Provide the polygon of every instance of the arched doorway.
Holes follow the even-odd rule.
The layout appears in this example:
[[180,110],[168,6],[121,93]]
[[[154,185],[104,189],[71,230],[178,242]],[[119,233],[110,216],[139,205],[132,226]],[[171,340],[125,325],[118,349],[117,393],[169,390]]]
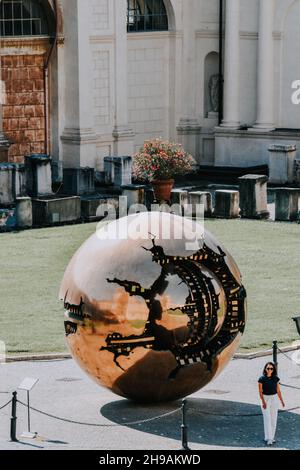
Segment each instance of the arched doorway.
[[48,115],[47,96],[47,83],[45,71],[47,56],[55,35],[55,15],[48,1],[36,0],[0,0],[0,35],[1,39],[0,76],[5,92],[2,112],[3,124],[3,131],[11,143],[9,151],[9,162],[22,163],[26,154],[47,152],[47,119]]

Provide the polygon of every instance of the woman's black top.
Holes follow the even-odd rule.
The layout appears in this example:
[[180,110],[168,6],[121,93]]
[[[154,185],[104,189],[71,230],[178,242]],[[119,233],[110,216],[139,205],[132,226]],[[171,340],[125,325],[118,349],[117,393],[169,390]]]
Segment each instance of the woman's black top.
[[264,376],[260,377],[260,378],[258,382],[262,384],[263,388],[263,394],[268,396],[277,394],[277,385],[280,381],[280,379],[276,376],[270,377]]

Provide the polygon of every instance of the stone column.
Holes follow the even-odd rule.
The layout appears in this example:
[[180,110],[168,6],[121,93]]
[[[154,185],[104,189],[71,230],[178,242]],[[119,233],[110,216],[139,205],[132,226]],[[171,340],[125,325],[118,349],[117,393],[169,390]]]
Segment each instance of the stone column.
[[128,122],[128,93],[127,72],[128,56],[127,51],[128,47],[127,42],[127,25],[126,21],[127,15],[127,0],[114,0],[115,36],[115,65],[114,69],[115,79],[115,110],[113,135],[114,143],[113,150],[114,156],[132,156],[134,152],[134,133]]
[[64,27],[65,31],[64,70],[58,73],[65,73],[65,127],[61,138],[62,140],[64,167],[70,168],[87,167],[94,167],[96,158],[96,136],[93,127],[93,102],[91,81],[92,61],[90,43],[90,26],[91,22],[90,3],[85,0],[64,0]]
[[[66,77],[64,73],[60,72],[64,70],[65,56],[64,38],[60,37],[57,42],[57,79],[58,101],[58,121],[57,125],[58,129],[57,131],[59,136],[63,134],[65,126],[65,106],[66,102],[65,98],[66,86]],[[61,173],[63,165],[63,144],[61,139],[59,139],[58,146],[58,155],[59,159],[58,164],[58,180],[64,176]]]
[[274,44],[273,34],[274,14],[274,0],[260,0],[259,7],[259,28],[258,51],[258,63],[257,68],[258,72],[257,109],[257,120],[254,127],[256,130],[267,131],[274,129]]
[[196,115],[196,110],[195,91],[197,87],[197,78],[196,41],[196,29],[195,20],[197,16],[197,6],[194,0],[185,0],[183,8],[183,26],[182,59],[181,112],[181,117],[177,127],[178,139],[182,143],[183,147],[197,159],[200,153],[199,144],[199,136],[201,128]]
[[222,123],[222,127],[233,128],[238,128],[240,125],[240,0],[227,0],[226,5],[225,47],[225,60],[224,83],[224,118]]

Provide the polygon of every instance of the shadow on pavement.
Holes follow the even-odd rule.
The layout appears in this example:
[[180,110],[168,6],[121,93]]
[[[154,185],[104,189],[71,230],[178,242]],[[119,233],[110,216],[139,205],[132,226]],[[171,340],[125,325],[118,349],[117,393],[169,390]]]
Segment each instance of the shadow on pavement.
[[[263,439],[263,420],[259,406],[245,403],[218,400],[196,399],[190,398],[187,405],[187,419],[189,443],[193,444],[225,447],[254,448],[261,448],[265,446]],[[100,412],[106,419],[130,428],[158,436],[162,436],[179,441],[178,446],[180,450],[181,434],[181,411],[154,421],[137,424],[125,424],[151,418],[173,411],[181,407],[181,401],[151,406],[137,404],[124,400],[107,404],[101,408]],[[280,412],[278,421],[277,442],[274,447],[291,450],[300,449],[300,415],[288,412],[284,413]]]
[[43,449],[44,447],[40,445],[31,444],[31,443],[23,441],[18,441],[17,444],[21,446],[29,447],[35,449]]

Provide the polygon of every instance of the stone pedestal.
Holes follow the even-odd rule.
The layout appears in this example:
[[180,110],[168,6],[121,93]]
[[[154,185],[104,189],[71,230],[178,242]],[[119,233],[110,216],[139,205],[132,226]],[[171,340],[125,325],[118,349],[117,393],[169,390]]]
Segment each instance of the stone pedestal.
[[102,186],[106,184],[105,171],[95,171],[95,181],[96,187],[97,185]]
[[215,217],[220,218],[228,219],[232,219],[239,218],[240,214],[239,201],[239,191],[223,190],[218,190],[215,195],[216,199],[215,204]]
[[16,198],[25,196],[27,195],[26,184],[26,176],[25,165],[17,164],[0,164],[0,204],[4,206],[11,205],[15,203]]
[[145,205],[145,189],[146,187],[142,185],[128,185],[126,186],[122,186],[122,195],[127,198],[127,207],[128,209],[134,205]]
[[174,189],[171,194],[171,200],[172,204],[178,204],[182,207],[183,207],[188,204],[188,191],[181,189]]
[[89,167],[85,168],[65,168],[63,172],[63,188],[64,194],[74,195],[79,196],[87,194],[93,194],[95,191],[95,178],[94,169]]
[[103,216],[98,214],[103,211],[101,211],[101,206],[109,205],[115,208],[117,214],[119,207],[119,197],[117,196],[114,197],[106,195],[96,195],[91,197],[86,196],[81,198],[81,215],[84,221],[92,222],[93,221],[97,221],[103,219]]
[[47,155],[41,154],[25,156],[26,181],[27,191],[28,195],[32,197],[39,197],[48,196],[52,195],[52,178],[51,161],[51,157]]
[[295,145],[271,145],[269,148],[269,165],[270,173],[269,182],[273,184],[285,184],[294,182],[295,174],[295,164],[297,148]]
[[213,213],[212,197],[211,193],[207,192],[195,191],[189,193],[189,203],[192,207],[192,215],[193,217],[197,215],[197,205],[201,205],[204,206],[204,216],[207,217],[211,217]]
[[104,157],[104,166],[106,182],[107,184],[111,184],[117,187],[120,187],[132,184],[132,157],[128,156],[122,157]]
[[276,188],[275,209],[275,221],[295,221],[298,219],[299,205],[299,198],[300,190],[291,188]]
[[15,218],[16,216],[16,224],[19,229],[31,228],[33,224],[32,206],[32,202],[31,198],[25,197],[21,197],[23,198],[17,198],[16,203]]
[[300,160],[296,159],[294,163],[294,181],[299,187],[300,183]]
[[13,204],[15,200],[15,190],[14,186],[15,172],[15,168],[13,164],[7,164],[3,163],[5,164],[0,164],[0,206],[9,206]]
[[148,210],[149,212],[151,208],[151,206],[155,203],[155,199],[154,192],[153,188],[148,187],[148,188],[145,189],[145,204]]
[[268,177],[259,175],[246,175],[240,178],[239,177],[240,189],[240,201],[241,215],[243,218],[268,219],[270,215],[268,210],[267,189]]
[[32,200],[33,218],[33,226],[49,226],[58,224],[75,222],[81,220],[81,204],[80,197],[70,197],[68,198],[53,198],[49,199],[45,198],[41,199],[37,198]]
[[25,165],[21,164],[16,164],[14,165],[15,169],[15,196],[16,198],[20,198],[27,195],[26,184],[26,170]]

